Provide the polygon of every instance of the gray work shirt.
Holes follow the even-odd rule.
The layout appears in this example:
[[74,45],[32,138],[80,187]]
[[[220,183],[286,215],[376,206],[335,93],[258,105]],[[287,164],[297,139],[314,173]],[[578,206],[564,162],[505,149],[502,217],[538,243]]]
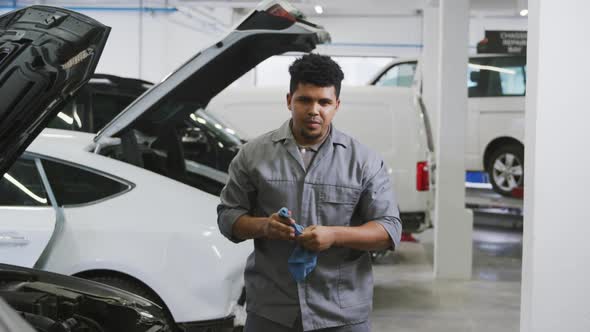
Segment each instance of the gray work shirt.
[[[399,213],[386,166],[378,155],[349,136],[333,128],[306,171],[306,169],[287,120],[279,129],[261,136],[244,145],[232,162],[229,169],[230,178],[221,194],[221,203],[218,207],[218,224],[221,231],[227,238],[235,242],[241,242],[232,235],[232,228],[237,219],[244,214],[266,218],[283,207],[289,208],[295,221],[305,227],[313,225],[336,226],[358,226],[372,220],[381,224],[390,236],[393,248],[399,244],[401,233]],[[254,239],[254,251],[247,260],[245,275],[248,311],[291,328],[300,314],[305,331],[352,324],[367,320],[372,307],[373,281],[370,256],[368,252],[342,247],[333,247],[318,254],[317,266],[307,277],[304,282],[296,283],[288,270],[288,259],[297,243],[290,241]]]

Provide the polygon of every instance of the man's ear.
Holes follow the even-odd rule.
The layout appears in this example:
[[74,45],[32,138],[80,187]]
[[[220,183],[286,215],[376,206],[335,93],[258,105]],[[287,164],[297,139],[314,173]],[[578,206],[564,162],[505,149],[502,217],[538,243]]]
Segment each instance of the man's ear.
[[287,93],[286,98],[287,104],[287,108],[288,108],[290,112],[291,110],[291,103],[292,97],[291,93]]

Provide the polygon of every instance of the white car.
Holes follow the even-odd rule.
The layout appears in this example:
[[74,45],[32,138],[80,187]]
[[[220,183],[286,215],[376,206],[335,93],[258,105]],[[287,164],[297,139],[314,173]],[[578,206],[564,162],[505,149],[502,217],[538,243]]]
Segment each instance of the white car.
[[96,135],[58,130],[46,130],[30,145],[69,97],[90,79],[108,35],[108,28],[98,23],[72,26],[67,11],[41,6],[29,15],[26,9],[0,17],[0,177],[0,262],[46,270],[100,281],[137,293],[162,305],[181,329],[187,331],[213,331],[233,323],[233,312],[243,287],[243,271],[247,257],[253,249],[250,241],[236,246],[220,236],[216,223],[218,198],[198,189],[209,181],[194,170],[199,166],[184,158],[182,139],[195,129],[187,121],[197,109],[205,107],[211,98],[260,62],[273,55],[289,51],[305,52],[330,39],[328,33],[322,28],[306,21],[298,11],[283,1],[265,1],[216,44],[200,52],[161,82],[144,93]]
[[32,267],[107,283],[143,296],[166,306],[176,322],[183,323],[230,318],[242,289],[242,276],[245,260],[252,249],[251,243],[235,246],[223,238],[216,225],[216,209],[218,198],[183,183],[128,163],[94,153],[89,149],[93,144],[94,135],[69,131],[45,129],[6,174],[0,185],[0,234],[4,235],[0,243],[7,243],[9,236],[16,245],[0,247],[2,263]]
[[[469,58],[467,83],[468,101],[465,160],[466,170],[485,171],[490,175],[490,181],[495,191],[503,195],[510,196],[515,188],[524,186],[524,119],[526,84],[526,57],[519,55],[488,55],[480,54]],[[412,89],[418,59],[413,59],[397,60],[390,64],[371,81],[371,85]]]

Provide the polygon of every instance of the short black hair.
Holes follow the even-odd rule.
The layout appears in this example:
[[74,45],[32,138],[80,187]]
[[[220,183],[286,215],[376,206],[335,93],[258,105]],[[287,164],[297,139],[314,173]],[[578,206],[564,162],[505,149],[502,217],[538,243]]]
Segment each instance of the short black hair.
[[294,61],[289,68],[289,72],[291,76],[290,83],[290,93],[293,94],[299,83],[308,84],[312,84],[321,87],[325,87],[334,86],[336,91],[336,96],[339,98],[341,87],[341,81],[345,78],[340,66],[332,59],[328,56],[311,53],[310,54],[306,54]]

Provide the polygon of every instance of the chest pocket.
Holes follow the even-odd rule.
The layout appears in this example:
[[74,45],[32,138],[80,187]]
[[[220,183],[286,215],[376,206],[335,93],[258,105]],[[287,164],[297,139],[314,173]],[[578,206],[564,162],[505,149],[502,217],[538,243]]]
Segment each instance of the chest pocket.
[[344,187],[324,185],[319,188],[317,207],[318,224],[322,225],[339,226],[349,226],[355,208],[360,196],[360,189],[348,188]]
[[278,211],[282,207],[286,207],[293,211],[296,215],[299,208],[299,193],[297,181],[283,180],[272,180],[268,179],[260,183],[257,198],[257,206],[258,216],[268,216]]

